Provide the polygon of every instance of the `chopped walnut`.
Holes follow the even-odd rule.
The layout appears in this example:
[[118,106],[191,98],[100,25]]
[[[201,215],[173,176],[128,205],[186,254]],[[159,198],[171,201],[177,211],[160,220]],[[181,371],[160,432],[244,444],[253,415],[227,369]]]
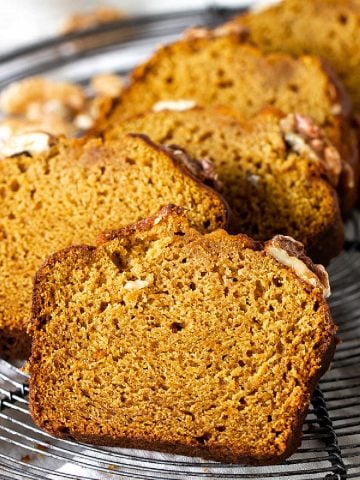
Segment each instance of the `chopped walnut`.
[[98,26],[99,25],[122,19],[127,17],[126,13],[120,10],[114,8],[106,7],[102,7],[83,13],[77,13],[71,16],[65,21],[61,27],[61,33],[65,34]]
[[328,275],[325,269],[322,265],[312,263],[311,260],[306,257],[305,258],[303,245],[292,238],[292,237],[280,235],[276,235],[272,240],[266,242],[265,251],[276,260],[282,264],[291,268],[298,277],[315,288],[320,288],[325,298],[328,298],[331,294]]
[[327,137],[321,128],[320,128],[308,117],[297,114],[290,114],[280,120],[280,124],[286,143],[297,153],[306,155],[310,160],[319,162],[324,168],[329,180],[333,186],[337,186],[343,166],[340,154]]
[[213,162],[208,158],[196,159],[190,156],[185,150],[181,148],[176,145],[162,145],[163,149],[174,158],[183,165],[195,176],[200,180],[211,187],[220,192],[223,190],[223,183],[219,180],[218,175],[215,169]]
[[196,106],[196,102],[192,100],[183,99],[181,100],[174,100],[160,101],[154,104],[152,108],[152,111],[157,112],[164,111],[162,110],[179,111],[185,111],[193,108]]
[[108,96],[114,98],[120,96],[125,84],[125,78],[118,75],[112,74],[103,74],[94,76],[91,80],[90,85],[96,97],[97,96]]
[[30,133],[26,133],[9,137],[6,141],[4,141],[0,147],[0,156],[4,157],[8,157],[26,152],[30,154],[42,153],[46,151],[50,148],[52,141],[52,137],[48,134],[44,132],[34,132]]
[[3,90],[0,94],[0,110],[9,115],[22,115],[33,120],[40,119],[45,115],[50,113],[58,116],[62,118],[70,116],[82,110],[85,106],[86,99],[85,94],[81,87],[77,85],[69,83],[53,81],[42,77],[31,77],[12,84]]
[[142,289],[148,286],[149,284],[150,283],[146,280],[142,280],[138,279],[134,281],[128,281],[124,286],[125,289],[129,291],[138,290]]
[[63,135],[69,137],[74,136],[76,132],[76,128],[72,122],[66,120],[53,115],[48,115],[43,118],[38,120],[29,120],[25,118],[11,117],[6,118],[0,122],[0,142],[5,141],[13,135],[19,135],[19,134],[37,131],[45,131],[56,136]]

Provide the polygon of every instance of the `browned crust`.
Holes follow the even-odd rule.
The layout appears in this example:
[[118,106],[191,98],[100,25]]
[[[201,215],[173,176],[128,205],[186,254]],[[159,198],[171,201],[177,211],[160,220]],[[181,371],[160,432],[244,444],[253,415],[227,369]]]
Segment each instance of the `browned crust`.
[[173,215],[178,216],[186,216],[185,209],[181,207],[177,206],[173,204],[169,204],[162,208],[156,213],[149,217],[123,227],[119,229],[111,230],[103,232],[98,235],[96,239],[96,245],[99,246],[103,244],[113,240],[117,238],[121,238],[130,236],[138,232],[144,232],[150,230],[154,226],[157,219],[161,218],[165,218]]
[[[32,353],[29,363],[31,373],[30,386],[30,412],[36,424],[52,435],[61,438],[68,438],[87,443],[158,451],[168,453],[202,457],[202,458],[231,463],[243,463],[257,465],[268,465],[280,463],[297,450],[301,442],[302,426],[309,407],[308,400],[312,394],[322,374],[328,369],[335,350],[336,340],[336,327],[333,323],[328,305],[318,289],[313,292],[325,315],[328,326],[323,342],[317,346],[320,366],[318,370],[309,379],[308,384],[303,394],[304,403],[299,411],[293,427],[292,435],[288,440],[286,449],[280,455],[261,455],[255,456],[245,449],[239,452],[230,447],[190,445],[169,442],[154,438],[118,438],[87,434],[76,431],[61,431],[43,422],[37,402],[37,367],[36,362],[41,359],[41,341],[35,337],[33,342]],[[57,262],[69,255],[73,254],[78,257],[90,258],[96,253],[96,247],[84,246],[69,247],[49,257],[35,276],[33,295],[33,306],[31,324],[28,330],[33,333],[43,327],[37,319],[41,311],[41,286],[46,277],[47,270]],[[98,238],[98,245],[113,239],[131,235],[136,232],[150,230],[160,220],[173,216],[184,216],[184,209],[173,205],[168,205],[151,217],[118,230],[102,234]],[[281,240],[282,244],[288,251],[304,261],[312,269],[316,272],[316,267],[310,259],[306,258],[302,248],[287,239]],[[245,248],[249,248],[257,251],[262,250],[264,255],[268,254],[265,252],[266,243],[254,241],[246,235],[240,234],[233,238]],[[226,231],[220,231],[222,235],[227,236]]]
[[[309,182],[313,183],[316,189],[315,180],[325,183],[329,192],[331,199],[331,207],[333,215],[327,226],[321,230],[315,231],[312,236],[308,238],[306,245],[307,253],[314,261],[325,265],[329,264],[330,260],[341,252],[344,242],[344,228],[339,203],[339,198],[334,189],[327,180],[323,178],[326,174],[325,169],[319,165],[319,170],[311,174],[308,178]],[[233,113],[229,108],[217,107],[207,107],[221,115],[225,115],[239,123],[239,128],[247,128],[252,125],[254,121],[261,116],[265,116],[269,115],[274,116],[280,120],[287,116],[279,109],[272,106],[267,106],[262,109],[257,116],[252,119],[240,122],[238,115]],[[229,216],[228,223],[228,231],[233,234],[239,233],[239,228],[236,215],[232,213],[231,209],[225,200],[223,199],[227,206]],[[182,171],[187,170],[181,162],[175,157],[173,160]],[[201,111],[205,108],[203,106],[197,106],[191,109]],[[131,118],[139,118],[146,114],[135,115]],[[165,153],[171,156],[171,153],[165,149]],[[145,135],[135,134],[130,135],[138,135],[143,137]],[[162,150],[161,146],[157,148]],[[190,176],[193,173],[189,172]]]
[[[201,179],[200,179],[175,155],[170,152],[168,148],[154,143],[148,136],[140,133],[129,133],[125,135],[135,138],[140,138],[151,147],[169,158],[177,169],[181,171],[182,174],[190,178],[196,183],[199,188],[205,190],[218,200],[222,209],[222,220],[218,223],[217,228],[231,229],[231,223],[232,216],[231,209],[228,203],[218,191],[208,185]],[[186,151],[182,149],[184,154],[188,155]]]
[[337,117],[349,119],[352,114],[352,102],[350,97],[346,90],[341,81],[326,59],[312,55],[311,58],[318,58],[321,67],[324,73],[330,80],[328,88],[330,98],[337,104],[337,103],[341,105],[341,114],[334,114],[335,117]]
[[328,88],[334,87],[335,96],[334,97],[341,106],[341,115],[334,115],[338,122],[337,126],[340,131],[342,143],[338,146],[343,159],[353,171],[353,178],[354,184],[351,188],[347,183],[348,179],[347,172],[343,171],[343,174],[340,179],[339,192],[340,193],[342,212],[344,216],[347,216],[355,205],[358,194],[358,190],[360,169],[360,160],[357,142],[353,141],[351,132],[353,119],[353,111],[351,99],[338,76],[325,59],[320,58],[320,63],[324,72],[329,78],[331,82]]

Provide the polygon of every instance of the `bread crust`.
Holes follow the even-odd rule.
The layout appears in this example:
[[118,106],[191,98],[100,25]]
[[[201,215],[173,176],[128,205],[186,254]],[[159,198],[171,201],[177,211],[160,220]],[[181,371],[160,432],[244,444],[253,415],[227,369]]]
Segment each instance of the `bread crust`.
[[[229,228],[230,208],[219,192],[204,183],[207,179],[211,180],[203,170],[201,178],[187,168],[179,159],[172,155],[162,147],[153,143],[146,135],[128,134],[127,137],[138,139],[160,154],[164,162],[164,156],[169,160],[165,163],[174,174],[174,170],[181,172],[181,178],[188,183],[186,179],[190,179],[193,183],[191,187],[192,191],[204,198],[208,199],[213,211],[211,227],[203,229],[218,228]],[[26,326],[29,314],[23,305],[20,312],[13,313],[8,305],[3,303],[4,313],[0,315],[0,339],[1,343],[0,353],[3,358],[10,359],[23,359],[28,358],[30,351],[30,343],[26,333]],[[51,136],[49,143],[49,150],[40,154],[48,160],[57,155],[64,141],[69,148],[82,151],[86,149],[86,146],[91,144],[95,153],[79,158],[78,162],[81,167],[89,167],[99,164],[103,161],[103,155],[99,153],[106,141],[101,139],[77,139],[73,140],[57,139]],[[59,246],[53,249],[47,245],[48,251],[44,246],[40,256],[44,258],[52,251],[65,243],[60,238],[56,241]],[[15,154],[12,161],[21,163],[23,152]],[[37,181],[31,180],[36,189],[46,177],[40,176]],[[118,225],[118,220],[107,223],[110,227]],[[34,271],[29,270],[29,284]],[[30,301],[31,295],[30,286],[28,294]],[[201,228],[201,217],[197,225]],[[4,177],[8,170],[4,169],[3,173]],[[16,198],[12,205],[16,208]],[[31,153],[25,152],[27,156],[31,157]],[[112,191],[116,194],[114,186]]]
[[[354,185],[349,186],[349,178],[346,173],[341,180],[339,192],[342,200],[342,212],[346,216],[354,205],[356,201],[360,170],[360,163],[356,127],[354,120],[359,104],[353,80],[359,68],[359,61],[345,65],[344,59],[352,48],[351,33],[359,18],[360,11],[359,6],[348,0],[337,1],[315,0],[311,2],[286,0],[276,5],[269,6],[258,12],[246,12],[236,17],[226,25],[230,26],[239,25],[248,29],[250,42],[268,52],[279,52],[300,55],[304,53],[318,55],[321,59],[324,71],[330,78],[343,111],[343,118],[339,120],[339,128],[343,141],[340,145],[343,158],[353,170]],[[315,44],[311,43],[312,34],[324,17],[327,19],[327,31],[315,39]],[[288,42],[281,41],[286,34],[286,25],[293,21],[294,25]],[[331,34],[332,28],[341,25],[341,19],[345,20],[340,30],[331,39],[327,40],[327,33]],[[266,29],[266,36],[273,35],[273,41],[268,44],[262,36]],[[332,50],[328,43],[337,45],[336,50]],[[277,24],[279,28],[271,28]]]
[[[207,191],[216,197],[222,206],[223,217],[217,228],[231,229],[233,215],[229,204],[217,189],[212,176],[207,176],[206,172],[203,171],[202,178],[199,178],[194,171],[189,169],[187,165],[177,156],[173,154],[169,148],[156,144],[146,135],[139,133],[129,133],[128,136],[135,138],[140,138],[147,143],[153,148],[166,155],[171,160],[175,167],[185,175],[193,180],[201,188]],[[193,162],[197,162],[201,169],[201,163],[196,159],[192,159]],[[190,157],[185,150],[182,149],[182,154]],[[208,180],[209,184],[205,182]]]
[[[314,221],[312,232],[300,235],[298,239],[304,243],[309,254],[316,262],[327,264],[335,256],[339,254],[342,248],[344,239],[344,228],[341,216],[338,197],[334,189],[339,179],[339,172],[337,172],[335,181],[331,182],[332,178],[324,164],[326,161],[316,160],[313,167],[311,166],[305,181],[311,185],[315,192],[320,182],[327,187],[329,209],[333,213],[327,217],[327,224],[321,223],[321,213],[315,213],[319,216]],[[280,131],[287,148],[298,155],[310,158],[310,153],[301,154],[285,141],[285,133],[281,125],[281,120],[291,117],[300,117],[309,124],[309,129],[315,129],[320,132],[319,135],[323,135],[321,130],[316,127],[311,120],[306,117],[295,114],[286,115],[277,108],[270,106],[263,108],[256,117],[245,121],[240,115],[227,107],[202,107],[198,105],[185,112],[175,114],[184,116],[184,120],[180,120],[185,122],[188,114],[191,123],[192,117],[200,116],[197,121],[201,122],[202,115],[209,113],[219,124],[232,129],[237,127],[239,135],[251,132],[253,128],[267,116],[275,119],[279,124]],[[143,121],[145,125],[144,132],[151,135],[152,118],[161,115],[166,121],[165,112],[158,113],[149,111],[143,114],[136,115],[123,122],[123,131],[131,131],[135,128],[132,122]],[[230,233],[244,232],[240,219],[242,211],[238,212],[234,211],[229,221]],[[318,138],[324,143],[324,151],[333,150],[338,155],[331,143],[325,139],[325,135]],[[311,152],[316,158],[318,154],[309,146]],[[344,164],[338,157],[338,161],[343,168]],[[230,195],[227,200],[235,200]],[[232,184],[225,182],[225,187]],[[220,179],[221,177],[221,167],[219,167]],[[168,112],[171,118],[172,112]],[[116,126],[114,132],[116,138]],[[187,147],[191,150],[191,145]],[[292,235],[291,231],[287,234]],[[110,139],[112,134],[110,130]],[[156,132],[154,139],[156,140]]]
[[[237,448],[179,443],[156,438],[153,434],[153,438],[139,436],[114,438],[108,435],[89,434],[73,429],[54,428],[43,420],[37,398],[38,364],[41,358],[41,340],[36,336],[36,332],[42,329],[47,320],[39,321],[39,316],[42,309],[41,290],[46,276],[46,271],[67,256],[72,255],[79,259],[90,260],[96,254],[96,248],[84,245],[69,247],[49,257],[37,273],[34,280],[32,317],[29,327],[29,333],[33,335],[32,355],[29,362],[31,375],[30,384],[30,412],[36,424],[53,436],[92,444],[151,450],[174,454],[197,456],[207,459],[232,463],[243,463],[255,465],[270,465],[279,463],[296,451],[301,442],[302,428],[303,422],[307,413],[309,400],[322,374],[327,370],[334,354],[336,342],[336,328],[332,320],[329,308],[319,290],[313,292],[325,316],[328,329],[324,334],[323,341],[318,347],[320,366],[309,379],[302,397],[303,403],[299,409],[293,428],[292,434],[287,443],[285,450],[277,455],[259,455],[255,456],[244,447],[240,452]],[[183,209],[174,205],[168,205],[151,217],[118,230],[102,233],[96,241],[100,245],[116,238],[126,237],[135,233],[148,231],[156,224],[171,216],[183,216],[185,213]],[[317,268],[309,258],[305,257],[302,249],[297,242],[282,237],[276,241],[292,255],[304,262],[312,271],[317,272]],[[263,255],[268,255],[266,248],[271,242],[257,242],[242,233],[233,238],[243,248],[248,248],[259,252]],[[228,236],[224,230],[213,233],[222,236]],[[298,278],[294,272],[294,277]]]

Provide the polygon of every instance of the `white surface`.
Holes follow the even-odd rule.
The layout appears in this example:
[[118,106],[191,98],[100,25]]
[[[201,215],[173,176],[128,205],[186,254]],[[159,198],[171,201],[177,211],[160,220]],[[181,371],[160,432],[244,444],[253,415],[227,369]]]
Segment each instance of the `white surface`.
[[[154,1],[142,0],[20,0],[1,0],[0,5],[0,51],[9,51],[19,46],[28,44],[36,40],[54,35],[58,32],[60,27],[70,14],[89,10],[105,6],[117,7],[131,14],[152,13],[175,10],[205,7],[211,5],[243,6],[252,3],[259,3],[259,0],[161,0]],[[263,4],[265,0],[260,0]]]

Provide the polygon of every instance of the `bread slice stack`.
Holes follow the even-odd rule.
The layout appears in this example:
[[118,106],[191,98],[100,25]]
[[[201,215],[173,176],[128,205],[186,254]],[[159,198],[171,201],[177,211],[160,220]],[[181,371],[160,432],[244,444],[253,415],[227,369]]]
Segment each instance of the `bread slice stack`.
[[201,231],[208,231],[227,226],[228,208],[221,196],[203,182],[216,183],[209,161],[205,166],[187,157],[184,152],[161,149],[145,137],[137,135],[127,135],[116,141],[105,142],[100,139],[76,140],[55,139],[43,133],[14,137],[12,147],[8,146],[7,154],[16,154],[0,161],[0,190],[2,200],[0,204],[0,263],[0,345],[2,357],[26,355],[27,349],[26,325],[30,315],[32,282],[34,274],[49,254],[69,245],[91,242],[99,231],[117,228],[147,216],[173,201],[187,209],[191,223]]
[[286,54],[278,53],[264,53],[258,48],[246,42],[246,33],[243,28],[221,27],[215,30],[194,29],[190,31],[180,40],[172,44],[162,47],[145,63],[134,70],[129,86],[123,92],[109,119],[110,124],[116,124],[123,118],[151,110],[156,103],[178,100],[191,101],[201,106],[215,106],[220,105],[232,108],[247,119],[258,113],[264,106],[272,105],[287,113],[297,113],[311,117],[318,126],[322,127],[349,166],[349,171],[344,171],[341,180],[343,211],[348,212],[354,204],[357,191],[357,176],[353,178],[351,171],[358,162],[356,144],[349,128],[349,119],[351,111],[351,103],[342,86],[328,66],[317,57],[306,55],[296,59]]
[[265,243],[255,242],[245,235],[231,236],[222,230],[204,235],[190,227],[182,210],[170,205],[151,218],[99,237],[97,248],[89,246],[70,247],[48,258],[37,274],[34,285],[33,308],[30,330],[33,337],[32,355],[30,361],[30,409],[36,423],[52,435],[89,443],[146,449],[196,456],[222,461],[267,464],[278,462],[294,452],[300,441],[302,423],[308,408],[312,392],[322,372],[327,368],[334,349],[336,331],[324,298],[329,292],[326,272],[305,257],[300,243],[280,235]]
[[[30,411],[35,422],[52,435],[95,444],[157,450],[235,463],[276,464],[294,452],[301,441],[301,430],[313,390],[333,357],[336,331],[326,300],[330,292],[326,270],[312,261],[328,262],[340,251],[345,237],[341,214],[347,214],[355,202],[359,170],[350,99],[330,68],[318,57],[309,55],[305,46],[298,58],[256,45],[249,32],[237,21],[214,30],[192,28],[181,40],[161,48],[144,64],[138,67],[108,114],[85,139],[56,139],[42,132],[15,137],[2,144],[0,166],[0,351],[2,357],[25,351],[29,340],[25,333],[26,325],[32,341],[30,362]],[[338,20],[350,32],[353,17],[336,9]],[[297,9],[295,0],[288,0],[283,8]],[[350,74],[341,76],[351,84]]]
[[338,188],[343,165],[337,151],[327,139],[323,132],[307,117],[291,114],[285,115],[273,108],[268,108],[250,120],[242,120],[230,110],[211,107],[183,109],[185,105],[180,101],[168,105],[166,109],[142,114],[109,125],[104,133],[105,138],[113,140],[129,132],[142,132],[157,143],[179,146],[186,149],[193,158],[211,160],[223,185],[223,195],[233,210],[233,231],[249,234],[253,239],[264,240],[269,239],[278,233],[291,236],[302,242],[311,258],[320,263],[327,263],[340,252],[343,244],[344,232],[337,197],[333,187]]

